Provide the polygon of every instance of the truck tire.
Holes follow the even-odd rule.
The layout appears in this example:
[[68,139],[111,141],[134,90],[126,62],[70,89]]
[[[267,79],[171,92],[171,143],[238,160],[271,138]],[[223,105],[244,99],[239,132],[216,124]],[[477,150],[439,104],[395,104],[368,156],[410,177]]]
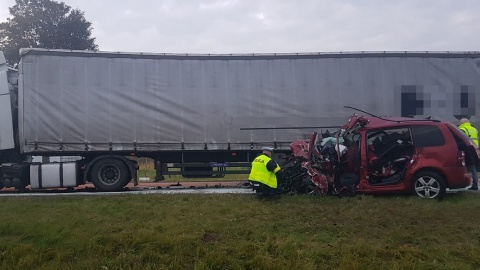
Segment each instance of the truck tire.
[[91,180],[94,185],[98,190],[106,192],[117,191],[123,188],[130,180],[129,171],[126,164],[122,161],[118,159],[112,158],[106,158],[98,161],[93,164],[91,172]]

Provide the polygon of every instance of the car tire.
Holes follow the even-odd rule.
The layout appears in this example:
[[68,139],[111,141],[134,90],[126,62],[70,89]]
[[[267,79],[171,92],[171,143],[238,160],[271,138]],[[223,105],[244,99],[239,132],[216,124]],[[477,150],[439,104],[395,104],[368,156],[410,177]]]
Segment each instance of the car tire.
[[445,181],[443,177],[437,173],[432,171],[423,171],[416,174],[413,178],[412,193],[418,196],[423,198],[434,199],[441,199],[445,196],[446,190],[446,186]]
[[94,185],[98,190],[106,192],[117,191],[121,189],[129,182],[130,178],[129,171],[126,164],[122,161],[118,159],[112,158],[107,158],[98,161],[94,163],[92,167],[91,174],[91,180]]

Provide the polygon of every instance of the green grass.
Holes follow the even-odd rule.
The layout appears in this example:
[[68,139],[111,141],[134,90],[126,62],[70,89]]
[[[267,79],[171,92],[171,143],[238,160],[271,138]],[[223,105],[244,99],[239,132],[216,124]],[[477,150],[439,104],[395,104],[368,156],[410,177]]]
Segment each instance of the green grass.
[[[164,176],[165,178],[164,182],[170,182],[185,181],[192,182],[215,181],[234,181],[245,180],[248,178],[248,174],[250,170],[246,167],[246,174],[227,174],[223,177],[193,177],[187,178],[180,175],[168,175]],[[151,182],[153,182],[155,178],[155,173],[156,175],[155,169],[151,168],[141,168],[138,172],[138,177],[149,177]],[[236,170],[240,170],[237,167]]]
[[132,195],[97,197],[56,197],[0,198],[0,269],[7,269],[480,269],[480,196],[472,193],[461,193],[448,196],[444,201],[424,200],[416,197],[392,196],[385,197],[361,196],[350,198],[303,196],[285,196],[270,200],[259,200],[251,195]]

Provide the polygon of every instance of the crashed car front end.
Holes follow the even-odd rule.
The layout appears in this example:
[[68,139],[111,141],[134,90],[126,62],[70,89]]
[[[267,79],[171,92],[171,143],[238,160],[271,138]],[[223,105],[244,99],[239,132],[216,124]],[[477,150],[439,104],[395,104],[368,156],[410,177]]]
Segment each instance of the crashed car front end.
[[472,145],[455,130],[445,122],[424,120],[415,120],[404,118],[394,118],[388,119],[377,117],[366,117],[354,115],[349,122],[333,133],[327,132],[320,134],[314,133],[308,143],[303,141],[295,141],[291,143],[292,155],[287,161],[284,171],[291,184],[295,184],[311,193],[324,194],[328,193],[339,196],[353,195],[359,192],[376,194],[399,193],[412,193],[424,198],[442,198],[448,188],[466,187],[469,181],[466,177],[465,158],[466,152],[472,157]]
[[[358,156],[359,147],[355,147],[356,142],[359,138],[357,135],[358,130],[367,124],[368,120],[363,117],[354,115],[347,124],[337,131],[333,133],[328,132],[321,134],[321,138],[315,131],[308,143],[298,140],[291,143],[292,156],[287,159],[283,172],[289,181],[291,186],[298,187],[297,191],[301,193],[330,194],[341,196],[356,194],[359,178],[358,173],[354,173],[358,167],[353,160],[353,156]],[[350,151],[348,145],[352,146]]]

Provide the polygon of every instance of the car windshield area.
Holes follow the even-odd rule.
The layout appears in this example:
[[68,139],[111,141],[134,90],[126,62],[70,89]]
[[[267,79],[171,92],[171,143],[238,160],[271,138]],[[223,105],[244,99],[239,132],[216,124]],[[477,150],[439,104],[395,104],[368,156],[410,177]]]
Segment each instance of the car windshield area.
[[414,153],[414,147],[412,143],[412,137],[410,128],[406,127],[401,128],[383,129],[372,130],[367,132],[367,146],[366,144],[369,181],[373,185],[385,185],[396,184],[402,181],[405,170]]

